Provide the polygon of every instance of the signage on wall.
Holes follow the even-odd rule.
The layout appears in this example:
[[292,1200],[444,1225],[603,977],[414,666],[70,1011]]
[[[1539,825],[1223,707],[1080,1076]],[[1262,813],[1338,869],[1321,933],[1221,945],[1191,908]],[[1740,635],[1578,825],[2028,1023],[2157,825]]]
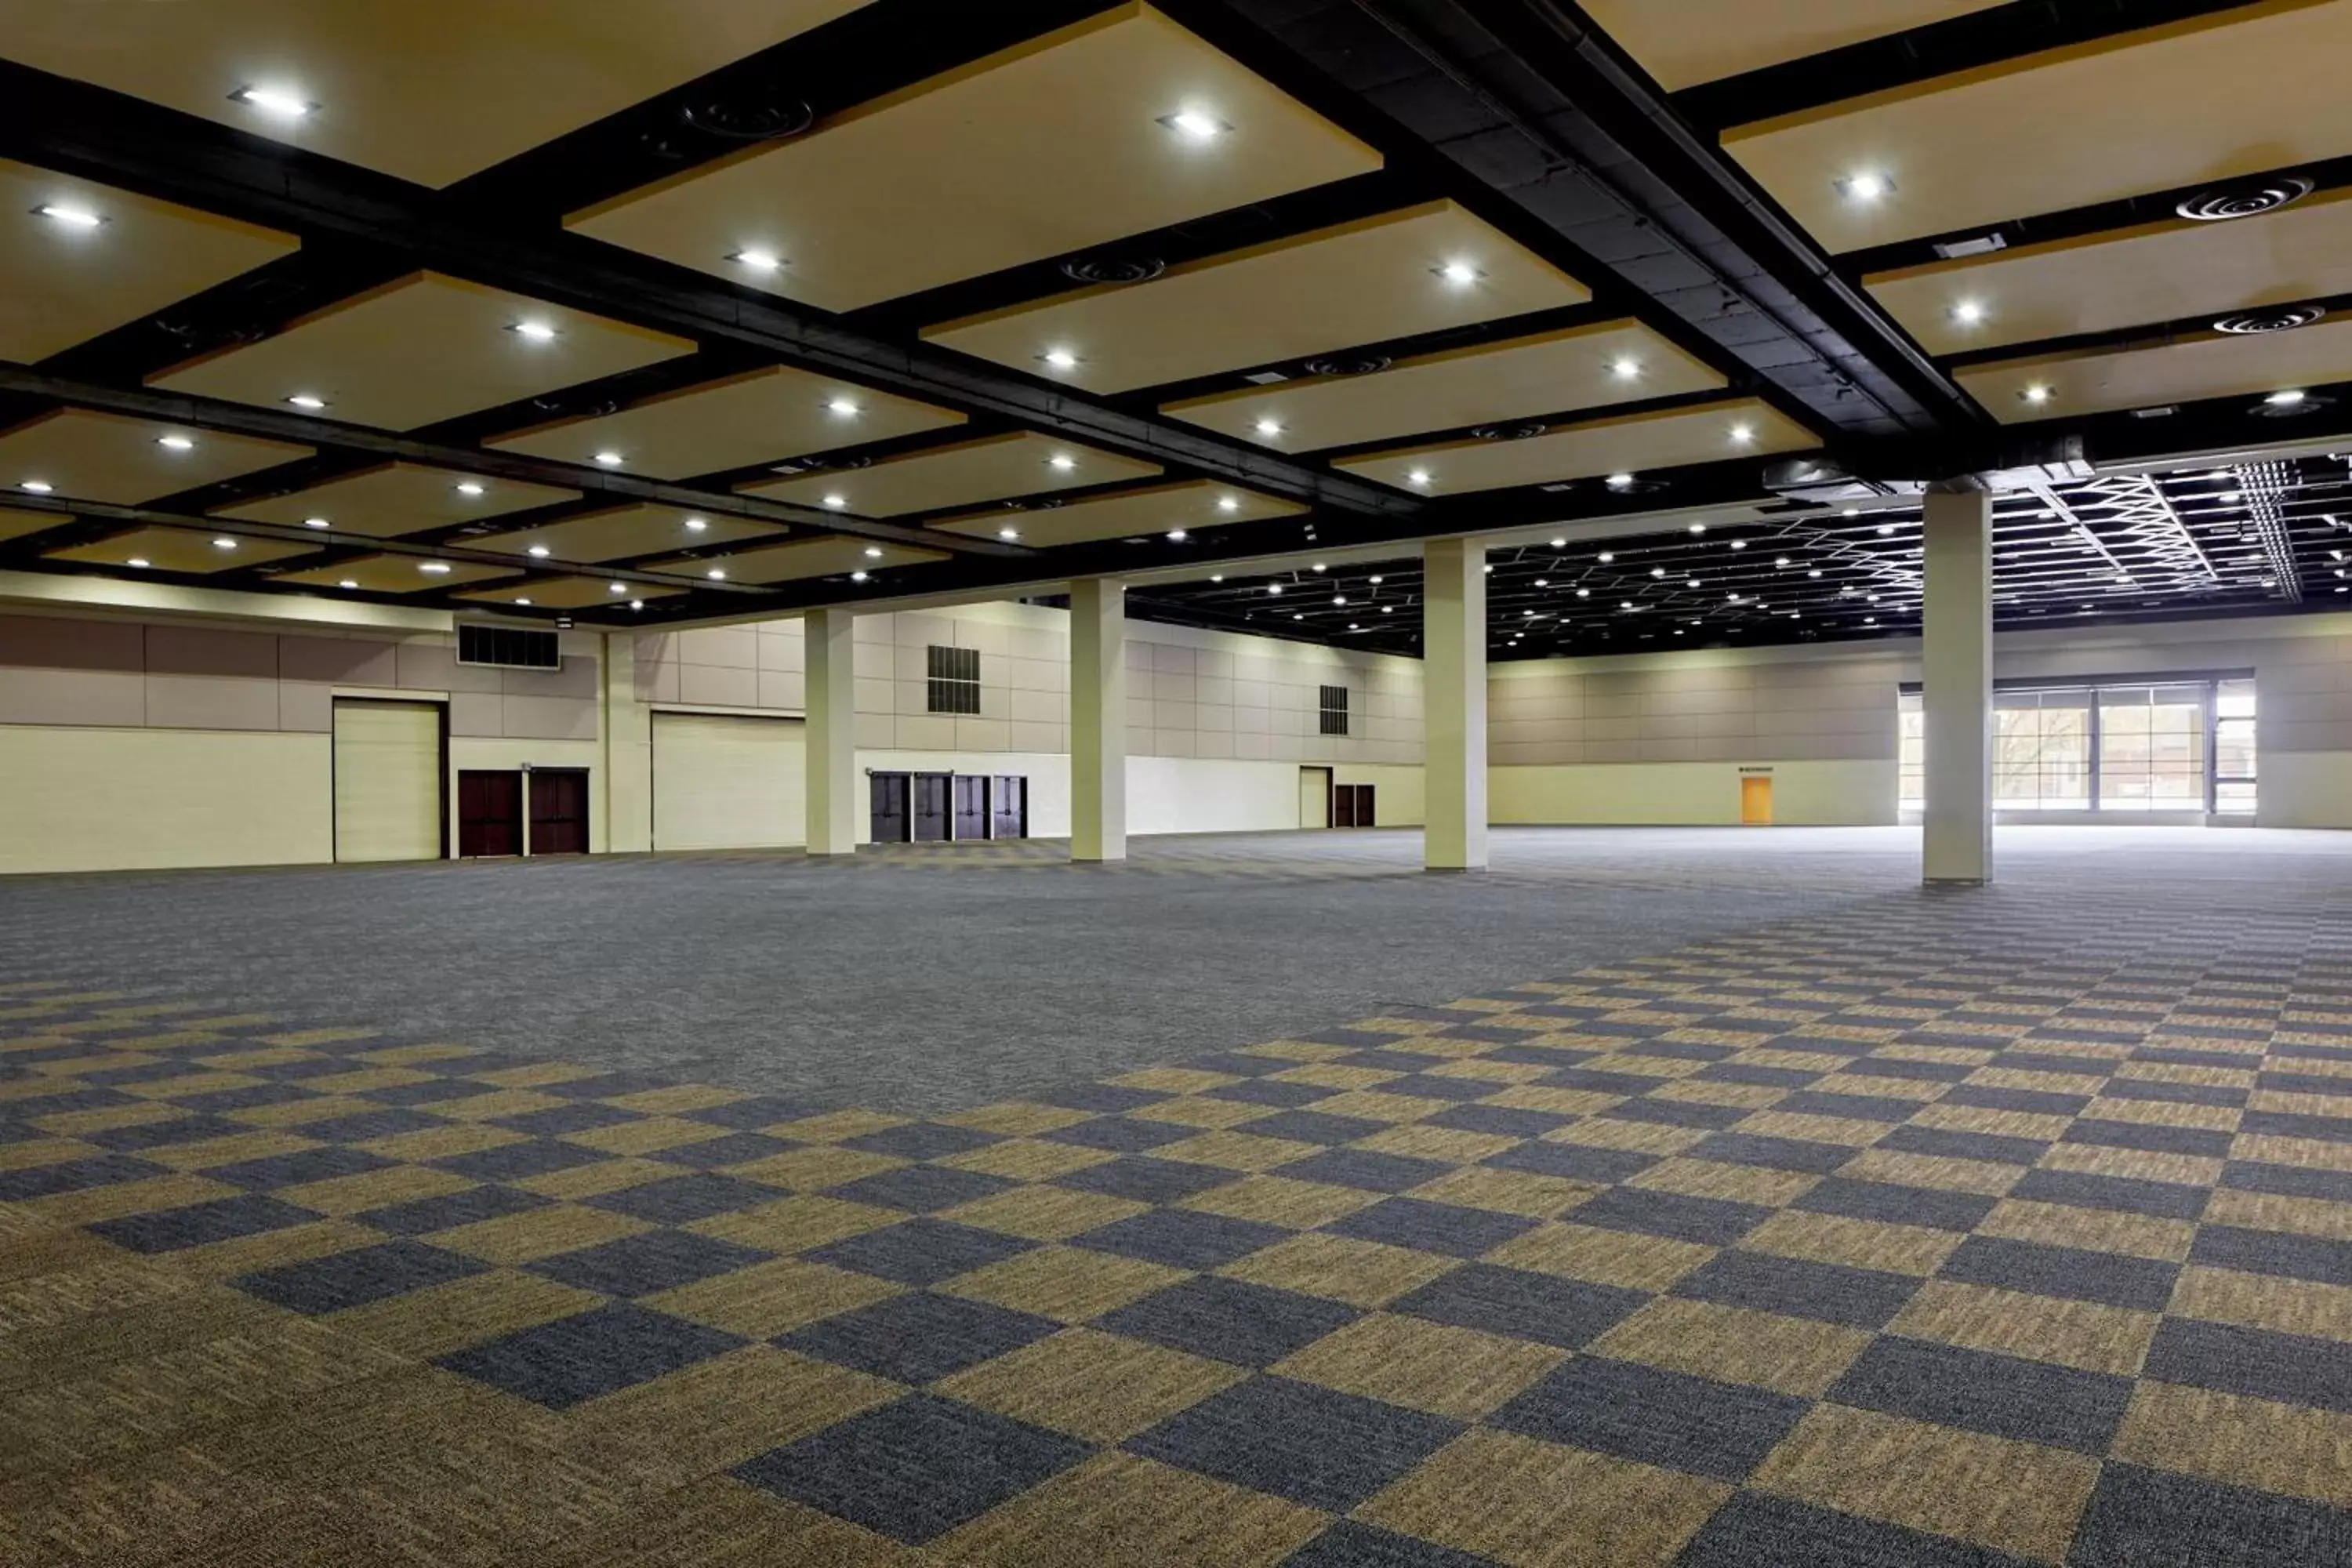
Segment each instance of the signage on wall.
[[1774,772],[1773,766],[1766,765],[1762,766],[1740,766],[1738,772],[1742,775],[1771,775]]

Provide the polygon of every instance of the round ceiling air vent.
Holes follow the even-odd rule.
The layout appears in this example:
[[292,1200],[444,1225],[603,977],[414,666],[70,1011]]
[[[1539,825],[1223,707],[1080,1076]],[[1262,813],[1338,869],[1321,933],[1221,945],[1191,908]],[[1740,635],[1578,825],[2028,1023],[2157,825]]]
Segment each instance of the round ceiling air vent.
[[1148,281],[1161,276],[1167,266],[1163,259],[1149,257],[1104,257],[1077,258],[1062,264],[1061,269],[1066,276],[1079,283],[1124,285]]
[[761,99],[714,100],[684,104],[678,110],[679,120],[691,129],[724,140],[748,142],[768,141],[800,134],[814,124],[815,111],[805,100],[787,97]]
[[1387,356],[1373,354],[1341,354],[1307,361],[1303,367],[1307,374],[1318,376],[1353,376],[1375,374],[1388,369],[1391,362]]
[[2227,221],[2270,212],[2289,205],[2311,194],[2315,187],[2311,179],[2294,175],[2277,175],[2219,187],[2200,193],[2180,203],[2176,210],[2183,218],[2203,222]]
[[2259,335],[2293,331],[2323,320],[2327,314],[2326,308],[2314,305],[2301,305],[2269,308],[2237,313],[2218,320],[2213,323],[2214,331],[2233,335]]
[[1540,422],[1527,422],[1516,424],[1493,426],[1478,427],[1472,432],[1475,437],[1483,441],[1502,441],[1521,440],[1541,436],[1547,432],[1548,426]]

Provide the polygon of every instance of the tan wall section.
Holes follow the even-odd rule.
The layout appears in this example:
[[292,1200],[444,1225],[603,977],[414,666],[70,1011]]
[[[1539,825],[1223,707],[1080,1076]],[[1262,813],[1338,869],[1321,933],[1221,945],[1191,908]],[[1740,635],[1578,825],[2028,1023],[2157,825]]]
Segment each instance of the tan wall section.
[[326,862],[332,858],[332,794],[330,737],[321,733],[21,726],[0,731],[0,872],[68,871]]

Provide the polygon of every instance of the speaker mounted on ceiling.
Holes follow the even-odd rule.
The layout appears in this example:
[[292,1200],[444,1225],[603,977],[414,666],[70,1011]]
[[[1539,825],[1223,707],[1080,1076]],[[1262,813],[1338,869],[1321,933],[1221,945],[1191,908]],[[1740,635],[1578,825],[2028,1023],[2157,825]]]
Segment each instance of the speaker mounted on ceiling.
[[2221,222],[2258,216],[2283,208],[2310,195],[2315,187],[2313,180],[2298,175],[2275,175],[2214,187],[2182,201],[2176,209],[2180,217],[2200,222]]
[[1150,281],[1160,276],[1166,269],[1166,262],[1160,258],[1140,256],[1124,257],[1110,256],[1075,258],[1062,263],[1060,270],[1072,280],[1089,285],[1129,285]]
[[697,132],[726,142],[752,142],[778,140],[806,132],[815,123],[815,111],[806,100],[788,95],[709,99],[681,103],[677,111],[681,123]]
[[1372,354],[1342,354],[1324,357],[1307,362],[1304,366],[1306,373],[1311,375],[1331,377],[1355,376],[1376,374],[1389,368],[1392,362],[1386,356]]
[[2312,324],[2325,318],[2328,313],[2326,308],[2315,305],[2275,307],[2235,313],[2214,321],[2213,328],[2216,331],[2234,335],[2263,335],[2294,331]]
[[1493,442],[1523,440],[1544,435],[1549,427],[1545,423],[1528,422],[1476,427],[1472,433],[1476,439]]

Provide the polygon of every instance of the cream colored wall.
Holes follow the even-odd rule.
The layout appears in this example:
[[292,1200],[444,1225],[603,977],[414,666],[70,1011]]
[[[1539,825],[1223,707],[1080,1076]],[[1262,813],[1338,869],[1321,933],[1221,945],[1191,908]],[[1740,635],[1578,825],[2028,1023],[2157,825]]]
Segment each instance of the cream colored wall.
[[0,872],[73,871],[324,862],[332,858],[331,742],[325,733],[16,725],[0,732]]
[[[1498,825],[1549,824],[1726,826],[1742,822],[1740,765],[1713,762],[1497,767],[1490,771],[1490,820]],[[1768,763],[1773,781],[1773,822],[1779,826],[1891,825],[1895,819],[1896,763],[1885,760]]]

